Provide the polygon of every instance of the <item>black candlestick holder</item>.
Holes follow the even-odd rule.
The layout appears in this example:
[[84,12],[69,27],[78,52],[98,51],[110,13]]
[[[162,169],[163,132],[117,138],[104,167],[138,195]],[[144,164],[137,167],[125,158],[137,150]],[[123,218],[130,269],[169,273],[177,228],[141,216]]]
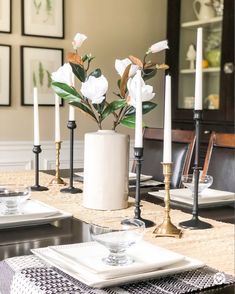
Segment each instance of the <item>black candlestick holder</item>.
[[200,137],[200,123],[202,120],[202,110],[194,110],[195,129],[196,135],[195,152],[194,169],[193,167],[194,173],[193,171],[194,185],[193,198],[192,219],[187,221],[185,221],[178,224],[183,228],[194,229],[194,230],[199,229],[208,229],[212,227],[212,225],[206,222],[200,220],[198,216],[198,195],[199,179],[199,175],[201,167],[199,167],[199,157]]
[[144,219],[141,216],[141,206],[140,201],[141,203],[140,189],[140,185],[141,169],[143,158],[142,160],[143,154],[143,147],[134,147],[134,153],[136,164],[136,188],[135,203],[134,218],[140,220],[144,222],[146,227],[151,227],[155,225],[155,223],[150,220]]
[[35,185],[33,186],[31,186],[31,190],[34,191],[47,191],[48,189],[49,188],[39,185],[39,155],[42,151],[41,149],[41,145],[34,145],[32,152],[35,153]]
[[74,130],[76,127],[76,122],[74,121],[68,121],[68,122],[67,126],[70,131],[70,178],[69,187],[61,189],[60,191],[63,193],[70,193],[72,194],[80,193],[84,192],[80,189],[73,186],[73,161],[74,143]]

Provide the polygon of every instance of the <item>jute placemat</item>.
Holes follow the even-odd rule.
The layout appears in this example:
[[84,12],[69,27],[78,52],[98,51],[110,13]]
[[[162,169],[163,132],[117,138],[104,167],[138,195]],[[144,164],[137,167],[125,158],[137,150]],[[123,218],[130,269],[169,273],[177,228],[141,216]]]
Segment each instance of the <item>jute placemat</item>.
[[[154,228],[146,228],[145,239],[155,244],[172,250],[179,253],[201,260],[206,264],[216,269],[233,275],[235,274],[234,255],[234,225],[207,219],[205,220],[212,224],[213,228],[206,230],[184,230],[183,237],[179,239],[167,237],[156,238],[152,233]],[[131,197],[129,200],[129,208],[115,211],[100,211],[87,209],[82,206],[82,194],[63,194],[59,192],[61,187],[55,186],[50,186],[49,191],[43,192],[32,192],[32,198],[37,199],[55,207],[66,211],[72,213],[74,217],[79,219],[88,223],[93,219],[100,216],[109,217],[119,216],[128,217],[133,217],[133,205],[134,201]],[[22,183],[30,185],[34,184],[34,173],[31,171],[17,172],[0,172],[0,183]],[[153,221],[157,224],[161,224],[163,217],[163,207],[142,200],[142,216]],[[171,214],[172,222],[177,225],[181,221],[188,220],[191,216],[178,210],[171,210]],[[53,177],[44,173],[40,173],[40,185],[47,185]],[[83,185],[76,182],[75,186],[80,187]]]

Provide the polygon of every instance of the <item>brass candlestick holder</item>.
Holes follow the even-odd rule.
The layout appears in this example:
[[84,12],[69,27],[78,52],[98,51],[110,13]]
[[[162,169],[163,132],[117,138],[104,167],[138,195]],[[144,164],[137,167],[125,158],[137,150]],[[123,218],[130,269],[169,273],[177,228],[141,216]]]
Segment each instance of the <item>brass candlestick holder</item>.
[[162,163],[163,167],[163,171],[165,187],[165,195],[164,199],[165,205],[165,214],[164,219],[162,224],[155,228],[155,229],[153,233],[156,234],[156,237],[160,237],[164,236],[169,237],[175,237],[180,238],[182,235],[182,231],[172,224],[170,216],[170,186],[172,171],[172,163]]
[[55,178],[52,179],[50,183],[52,185],[64,185],[66,184],[62,178],[60,176],[60,168],[59,170],[60,164],[60,155],[61,143],[63,142],[55,142],[56,148],[56,173]]

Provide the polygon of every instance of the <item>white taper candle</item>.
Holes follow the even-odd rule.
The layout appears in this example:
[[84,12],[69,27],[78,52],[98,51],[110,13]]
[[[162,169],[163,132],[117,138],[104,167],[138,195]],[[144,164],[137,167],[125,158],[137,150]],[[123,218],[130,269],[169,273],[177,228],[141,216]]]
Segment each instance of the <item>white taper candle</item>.
[[136,76],[137,80],[136,87],[136,109],[135,128],[135,143],[134,147],[143,147],[143,143],[142,126],[142,101],[141,82],[141,71],[139,70],[137,70]]
[[[69,105],[69,121],[75,121],[75,108],[71,105]],[[75,78],[73,73],[72,72],[71,81],[73,88],[75,85]]]
[[33,97],[34,113],[34,145],[40,145],[39,127],[39,118],[38,101],[38,90],[35,86],[33,89]]
[[60,99],[58,95],[55,95],[55,142],[59,142],[61,141],[60,134]]
[[195,85],[195,104],[194,109],[197,110],[202,110],[202,57],[202,38],[203,40],[202,33],[202,29],[201,27],[197,29],[197,37],[196,56],[196,66]]
[[163,163],[171,163],[172,161],[172,147],[171,128],[171,79],[170,75],[167,75],[165,78],[165,100],[164,119],[164,134],[163,153]]

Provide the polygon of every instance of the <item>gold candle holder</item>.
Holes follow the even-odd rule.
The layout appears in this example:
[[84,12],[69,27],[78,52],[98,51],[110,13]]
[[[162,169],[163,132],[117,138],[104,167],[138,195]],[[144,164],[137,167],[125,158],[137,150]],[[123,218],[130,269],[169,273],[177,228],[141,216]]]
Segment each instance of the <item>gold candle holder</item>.
[[62,178],[60,176],[60,168],[59,170],[60,164],[60,155],[61,143],[63,142],[55,142],[56,148],[56,173],[55,178],[52,179],[50,183],[52,185],[64,185],[66,184]]
[[172,163],[162,163],[163,167],[163,171],[165,187],[165,195],[164,199],[165,205],[165,213],[163,222],[161,225],[157,226],[153,232],[153,233],[157,235],[154,237],[159,237],[163,236],[170,237],[175,237],[180,238],[182,235],[182,231],[172,224],[170,216],[170,186],[172,171]]

